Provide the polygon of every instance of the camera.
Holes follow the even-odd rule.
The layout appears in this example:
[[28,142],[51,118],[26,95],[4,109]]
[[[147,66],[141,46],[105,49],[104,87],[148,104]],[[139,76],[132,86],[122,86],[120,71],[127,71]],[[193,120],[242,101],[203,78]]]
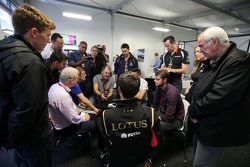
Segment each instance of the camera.
[[93,59],[93,57],[89,55],[84,57],[85,61],[88,60],[92,61]]
[[99,51],[97,52],[102,54],[103,53],[103,49],[101,45],[97,45],[98,50]]

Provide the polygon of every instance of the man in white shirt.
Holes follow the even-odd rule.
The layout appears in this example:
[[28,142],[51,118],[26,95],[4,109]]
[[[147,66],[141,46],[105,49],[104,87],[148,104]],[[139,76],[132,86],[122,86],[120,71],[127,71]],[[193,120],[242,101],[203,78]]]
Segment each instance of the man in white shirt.
[[[51,36],[51,41],[52,45],[47,45],[47,46],[41,54],[42,54],[43,59],[47,59],[51,57],[49,56],[55,51],[62,51],[63,53],[63,49],[64,43],[63,36],[62,36],[58,33],[53,33]],[[48,47],[50,48],[47,48]]]
[[147,100],[148,100],[147,96],[148,86],[148,82],[144,79],[141,77],[141,71],[139,68],[135,68],[130,71],[135,72],[140,79],[140,86],[139,91],[136,95],[135,98],[141,102],[141,104],[146,105],[147,105]]
[[90,120],[90,115],[86,113],[80,114],[79,115],[80,108],[79,110],[73,101],[69,93],[70,92],[70,88],[76,85],[79,77],[79,72],[77,69],[70,67],[65,67],[61,72],[59,82],[51,86],[51,87],[48,94],[49,100],[49,110],[50,108],[49,114],[52,122],[56,130],[58,130],[62,133],[66,133],[71,131],[81,132],[89,130],[94,130],[95,128],[95,122]]

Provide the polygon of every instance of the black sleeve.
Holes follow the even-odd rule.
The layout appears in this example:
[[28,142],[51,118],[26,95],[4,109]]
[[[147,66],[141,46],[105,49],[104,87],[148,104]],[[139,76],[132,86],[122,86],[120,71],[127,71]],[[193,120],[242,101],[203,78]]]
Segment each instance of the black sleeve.
[[97,127],[99,131],[101,134],[101,136],[105,139],[107,137],[104,129],[103,118],[103,116],[99,116],[98,118],[97,116],[96,123]]
[[249,86],[250,77],[249,73],[250,69],[249,63],[249,59],[241,62],[240,61],[236,61],[232,63],[226,63],[225,66],[218,75],[213,83],[211,90],[202,97],[191,103],[189,107],[190,117],[198,119],[210,115],[215,115],[226,111],[222,110],[218,110],[218,105],[221,108],[232,108],[238,105],[242,99],[241,98],[246,92]]
[[48,101],[47,86],[46,72],[45,67],[42,62],[38,59],[33,59],[32,62],[27,63],[21,62],[15,62],[19,65],[9,74],[9,78],[11,78],[12,86],[13,101],[15,105],[12,110],[10,114],[8,122],[9,134],[9,144],[14,146],[24,140],[30,137],[34,137],[34,133],[40,130],[38,125],[46,119],[48,113],[48,109],[47,105]]
[[156,88],[155,95],[153,101],[153,108],[156,110],[158,110],[160,105],[160,89],[158,88]]
[[185,94],[185,100],[187,100],[190,104],[192,99],[193,93],[193,91],[195,87],[195,83],[193,83],[188,92],[188,93]]
[[138,68],[138,62],[136,58],[134,58],[135,64],[134,63],[134,68]]
[[181,50],[181,51],[183,55],[182,54],[183,59],[182,57],[182,63],[185,64],[190,64],[189,55],[189,53],[185,50]]
[[120,58],[118,56],[115,60],[114,67],[114,74],[117,74],[119,66],[118,68],[119,65],[118,62]]

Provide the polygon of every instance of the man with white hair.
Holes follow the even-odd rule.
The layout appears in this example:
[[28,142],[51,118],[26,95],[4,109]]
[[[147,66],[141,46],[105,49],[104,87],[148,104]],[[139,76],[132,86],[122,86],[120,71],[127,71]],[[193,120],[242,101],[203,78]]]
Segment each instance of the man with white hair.
[[203,73],[199,79],[193,93],[193,98],[189,110],[191,119],[195,126],[195,136],[197,139],[196,150],[193,165],[195,167],[201,166],[205,167],[212,166],[216,166],[224,152],[228,151],[230,146],[240,146],[248,143],[249,131],[250,114],[248,109],[250,108],[250,87],[249,89],[250,81],[250,65],[250,54],[237,48],[235,43],[229,41],[227,34],[221,27],[210,27],[200,34],[198,38],[198,45],[201,49],[201,52],[210,60],[206,66]]
[[81,132],[88,130],[94,130],[95,128],[95,123],[94,121],[90,121],[90,116],[86,113],[78,115],[78,110],[69,93],[70,92],[70,88],[76,85],[79,77],[79,72],[77,69],[70,67],[66,67],[61,71],[59,83],[52,85],[50,89],[48,94],[49,98],[49,104],[50,112],[49,110],[50,117],[55,128],[57,130],[64,134],[70,132],[74,131]]

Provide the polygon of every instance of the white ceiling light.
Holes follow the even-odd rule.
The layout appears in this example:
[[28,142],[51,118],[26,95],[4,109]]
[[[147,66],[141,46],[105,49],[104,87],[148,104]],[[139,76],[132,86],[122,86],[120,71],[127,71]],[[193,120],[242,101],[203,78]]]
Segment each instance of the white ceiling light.
[[90,16],[78,14],[73,13],[63,12],[63,16],[77,19],[88,20],[92,20],[92,17]]
[[170,30],[166,28],[156,27],[151,28],[156,31],[169,32]]

